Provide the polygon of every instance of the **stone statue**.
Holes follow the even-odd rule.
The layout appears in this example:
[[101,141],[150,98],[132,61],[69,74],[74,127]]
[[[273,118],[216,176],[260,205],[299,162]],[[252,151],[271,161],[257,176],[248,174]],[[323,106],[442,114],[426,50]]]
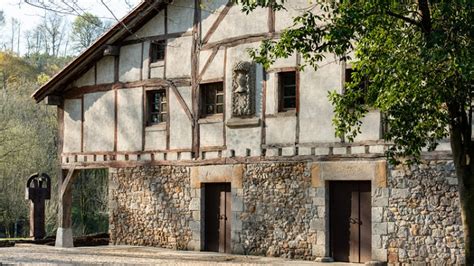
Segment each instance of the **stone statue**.
[[233,68],[232,85],[232,116],[237,117],[247,116],[251,116],[255,115],[255,64],[250,62],[240,61],[235,64]]

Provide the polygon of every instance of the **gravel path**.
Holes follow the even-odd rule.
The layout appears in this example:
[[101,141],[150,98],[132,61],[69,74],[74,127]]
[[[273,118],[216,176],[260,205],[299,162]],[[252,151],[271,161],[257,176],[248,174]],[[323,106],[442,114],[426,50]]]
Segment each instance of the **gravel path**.
[[[179,251],[158,248],[144,247],[117,246],[86,247],[66,249],[47,246],[26,244],[17,244],[16,247],[0,249],[0,264],[41,265],[107,265],[111,264],[118,265],[217,265],[305,265],[320,265],[321,263],[306,261],[287,260],[279,258],[273,258],[224,254],[205,252]],[[331,266],[354,265],[346,263],[330,263]]]

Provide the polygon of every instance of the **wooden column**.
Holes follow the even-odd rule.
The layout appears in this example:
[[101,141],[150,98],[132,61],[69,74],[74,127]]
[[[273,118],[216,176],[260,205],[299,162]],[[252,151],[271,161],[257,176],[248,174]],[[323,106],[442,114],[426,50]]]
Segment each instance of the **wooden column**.
[[72,167],[72,168],[66,170],[62,170],[58,180],[59,203],[58,204],[58,229],[56,237],[56,241],[55,246],[60,247],[68,248],[73,247],[72,226],[72,180],[76,177],[79,172]]

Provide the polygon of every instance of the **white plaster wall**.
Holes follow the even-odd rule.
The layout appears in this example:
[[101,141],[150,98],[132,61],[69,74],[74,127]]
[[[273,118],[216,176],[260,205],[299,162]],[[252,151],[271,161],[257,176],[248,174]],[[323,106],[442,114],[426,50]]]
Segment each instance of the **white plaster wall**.
[[166,74],[167,78],[189,77],[191,73],[191,56],[192,36],[182,37],[168,40],[167,48],[166,63]]
[[237,5],[234,5],[224,19],[220,24],[208,42],[215,42],[223,39],[245,35],[249,34],[253,34],[264,33],[268,32],[268,10],[265,8],[258,8],[254,11],[248,15],[247,15],[241,11],[241,7]]
[[182,32],[192,30],[194,17],[194,1],[184,0],[176,0],[168,5],[168,33]]
[[362,120],[361,132],[355,139],[355,141],[378,140],[381,138],[381,133],[380,135],[381,129],[381,114],[378,110],[373,110],[366,114],[366,115]]
[[220,146],[224,145],[223,136],[223,122],[219,122],[217,123],[200,124],[200,146],[203,147],[216,146]]
[[95,85],[95,66],[93,66],[86,72],[74,82],[74,84],[76,87],[80,87],[85,86]]
[[152,36],[163,35],[165,34],[164,19],[164,10],[162,11],[156,15],[143,26],[134,34],[130,35],[126,40],[135,40],[139,38],[149,37]]
[[176,96],[171,89],[169,93],[170,129],[170,149],[183,149],[192,147],[192,130],[191,123],[185,112],[178,101]]
[[203,3],[203,7],[201,11],[201,15],[202,25],[201,23],[202,33],[204,37],[208,32],[213,23],[214,23],[219,16],[220,12],[221,13],[228,1],[229,0],[213,0],[211,1],[204,1]]
[[105,92],[100,92],[85,94],[84,97],[84,152],[98,152],[113,151],[114,145],[114,100],[115,96],[113,91],[109,91]]
[[64,123],[63,152],[67,153],[72,152],[81,152],[81,135],[82,113],[82,99],[65,99],[64,102]]
[[[220,78],[224,78],[224,65],[225,49],[221,48],[217,53],[204,74],[202,79],[205,80]],[[199,62],[200,69],[200,73],[202,73],[202,71],[206,63],[212,54],[212,50],[205,50],[200,53],[200,64]]]
[[189,86],[184,86],[182,87],[177,87],[177,89],[181,96],[185,102],[189,110],[192,110],[192,88]]
[[119,81],[124,82],[136,81],[140,80],[140,75],[142,62],[141,58],[142,52],[142,44],[140,43],[138,44],[129,45],[125,46],[122,46],[120,50],[119,76]]
[[166,150],[166,129],[162,130],[154,130],[148,127],[145,133],[145,150],[149,151],[154,150]]
[[292,0],[285,2],[285,6],[286,10],[277,11],[275,14],[275,31],[279,32],[280,31],[286,28],[293,26],[293,18],[300,14],[306,10],[310,10],[314,13],[321,13],[321,9],[314,7],[314,1],[302,0]]
[[300,72],[300,143],[311,142],[334,142],[341,141],[335,135],[334,127],[332,123],[333,113],[333,108],[328,99],[328,91],[336,90],[341,91],[341,74],[342,68],[340,64],[335,62],[333,56],[328,55],[326,59],[320,63],[320,67],[316,73],[311,67],[307,67],[304,72]]
[[153,78],[159,78],[163,79],[165,74],[164,66],[155,66],[150,68],[150,77]]
[[149,77],[149,70],[150,59],[149,55],[150,51],[150,41],[146,41],[147,42],[144,42],[143,51],[142,70],[142,75],[143,79],[148,79]]
[[97,69],[97,84],[101,84],[112,83],[114,82],[114,63],[115,61],[113,56],[106,56],[99,60],[96,65]]
[[143,91],[141,87],[139,88],[117,90],[117,101],[118,105],[117,124],[117,151],[142,151],[143,125]]
[[296,139],[296,115],[292,116],[287,116],[267,117],[265,122],[266,124],[266,144],[294,144]]

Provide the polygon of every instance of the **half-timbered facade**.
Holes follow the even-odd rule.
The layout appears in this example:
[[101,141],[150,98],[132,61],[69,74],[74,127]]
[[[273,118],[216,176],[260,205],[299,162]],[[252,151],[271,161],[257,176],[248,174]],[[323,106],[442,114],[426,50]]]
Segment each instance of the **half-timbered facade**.
[[329,90],[341,91],[351,66],[328,53],[316,72],[311,67],[299,72],[297,67],[302,59],[298,54],[279,60],[266,70],[251,60],[247,50],[258,46],[263,39],[278,37],[282,30],[292,25],[292,17],[309,5],[307,0],[288,1],[286,11],[259,9],[248,15],[226,0],[201,1],[197,0],[146,0],[33,95],[34,99],[58,106],[59,133],[61,141],[59,150],[62,166],[60,219],[57,246],[71,246],[70,181],[80,169],[109,168],[110,227],[111,243],[117,244],[148,245],[190,250],[204,250],[295,258],[365,262],[370,261],[397,262],[434,261],[458,263],[463,259],[462,232],[453,166],[449,160],[449,143],[442,143],[435,153],[426,154],[427,164],[411,168],[388,166],[384,154],[387,145],[381,140],[384,131],[381,113],[374,109],[363,120],[362,131],[352,144],[336,138],[332,124],[333,109],[327,98]]

